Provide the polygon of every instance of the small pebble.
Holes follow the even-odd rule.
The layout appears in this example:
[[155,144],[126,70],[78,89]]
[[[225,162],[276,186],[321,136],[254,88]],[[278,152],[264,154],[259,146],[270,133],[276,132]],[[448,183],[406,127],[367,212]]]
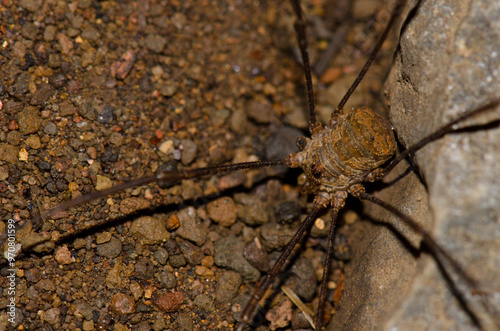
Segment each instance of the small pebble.
[[74,305],[75,312],[79,313],[81,316],[87,320],[91,320],[93,317],[93,309],[91,305],[85,301],[83,300],[78,300],[76,301],[75,301],[73,307]]
[[179,310],[184,300],[184,295],[180,292],[172,292],[174,293],[161,294],[153,298],[153,304],[159,309],[163,311],[168,313],[175,312]]
[[16,163],[18,159],[19,149],[18,147],[10,145],[11,144],[0,143],[0,160],[12,164]]
[[33,105],[42,105],[55,93],[55,89],[48,83],[42,82],[38,87],[37,85],[37,89],[30,102],[32,106]]
[[201,223],[198,219],[196,214],[196,210],[192,207],[188,207],[180,211],[177,215],[180,223],[180,227],[178,228],[177,233],[180,237],[191,241],[195,243],[199,246],[203,245],[206,239],[206,228],[202,227]]
[[214,274],[214,272],[210,269],[206,267],[202,266],[196,266],[194,271],[196,275],[204,277],[212,277]]
[[112,187],[113,185],[113,181],[110,179],[106,177],[101,175],[97,175],[97,182],[95,188],[97,191],[101,191]]
[[58,323],[60,319],[60,316],[61,312],[59,308],[51,308],[46,311],[44,315],[44,318],[46,322],[52,325],[54,325]]
[[206,313],[211,313],[217,310],[212,299],[207,295],[202,293],[197,296],[196,297],[192,303],[202,311]]
[[79,187],[79,185],[75,182],[70,182],[68,185],[69,190],[72,191],[77,191]]
[[158,244],[169,239],[170,239],[170,233],[166,230],[163,220],[149,216],[143,216],[133,221],[133,222],[130,228],[130,233],[139,240],[143,243],[149,245],[154,244]]
[[56,289],[55,285],[53,281],[48,279],[42,279],[36,284],[36,288],[39,290],[46,291],[53,291]]
[[30,135],[25,141],[28,146],[33,149],[38,149],[41,147],[41,143],[40,138],[36,135]]
[[103,124],[108,124],[112,123],[114,115],[114,109],[112,106],[108,105],[104,105],[104,106],[97,116],[98,123],[99,122]]
[[96,243],[98,244],[102,244],[106,243],[110,241],[112,237],[112,234],[109,232],[105,231],[97,234]]
[[199,265],[201,262],[204,256],[203,252],[202,252],[201,248],[193,244],[189,241],[181,239],[182,238],[177,238],[176,241],[182,253],[190,265]]
[[118,293],[113,296],[111,304],[112,309],[117,313],[121,315],[130,314],[134,312],[135,310],[135,303],[133,299],[129,296],[122,293]]
[[57,31],[57,27],[53,25],[47,25],[45,28],[43,35],[43,39],[50,42],[50,41],[54,40]]
[[230,124],[232,131],[233,131],[241,135],[243,135],[246,131],[246,130],[248,123],[248,119],[245,110],[241,108],[237,108],[233,113],[230,120]]
[[175,268],[179,268],[184,267],[187,263],[187,262],[186,258],[182,255],[173,255],[169,257],[169,263],[171,267]]
[[9,170],[7,166],[0,166],[0,181],[2,181],[6,180],[9,176]]
[[243,253],[244,244],[242,240],[230,234],[229,236],[223,237],[216,241],[214,245],[215,249],[214,261],[217,266],[225,267],[240,273],[245,280],[250,281],[257,281],[260,277],[260,272],[255,268],[244,258]]
[[193,161],[196,156],[197,146],[193,141],[189,140],[183,139],[179,147],[182,151],[181,161],[184,165],[188,165]]
[[8,129],[12,131],[13,130],[18,130],[19,128],[19,127],[18,123],[14,120],[13,120],[9,122]]
[[88,331],[95,330],[94,321],[92,320],[87,320],[83,321],[83,329],[84,331]]
[[236,296],[238,289],[242,282],[242,278],[240,274],[230,270],[226,270],[228,271],[224,271],[222,275],[217,281],[214,297],[215,297],[217,302],[225,304],[229,303],[232,299]]
[[76,261],[74,257],[72,257],[71,253],[67,247],[68,246],[63,246],[59,248],[58,248],[55,253],[55,258],[57,262],[61,265],[70,264]]
[[270,327],[271,330],[275,330],[279,328],[283,328],[289,325],[289,324],[292,319],[292,304],[290,300],[285,300],[283,303],[272,308],[266,313],[266,319],[271,322]]
[[54,135],[57,134],[57,127],[55,123],[51,122],[44,127],[43,132],[50,135]]
[[278,222],[285,223],[291,223],[299,218],[301,209],[298,201],[284,201],[274,206],[274,213],[277,218]]
[[142,256],[137,259],[137,260],[135,264],[134,273],[135,277],[140,280],[147,280],[152,278],[156,271],[156,268],[152,261],[147,257]]
[[153,255],[156,259],[161,265],[165,265],[168,259],[169,255],[167,250],[162,247],[159,247],[154,253]]
[[31,12],[35,12],[40,9],[40,8],[42,4],[42,0],[21,0],[19,3],[20,6],[27,10]]
[[261,228],[262,244],[267,248],[273,250],[279,249],[285,246],[292,238],[296,231],[288,226],[282,225],[275,222],[265,223]]
[[36,39],[37,34],[38,30],[36,26],[31,22],[30,21],[26,21],[23,25],[21,31],[22,36],[28,39]]
[[42,122],[39,112],[35,107],[28,106],[21,111],[17,116],[17,121],[19,126],[19,130],[22,135],[25,135],[35,133],[40,129]]
[[55,245],[50,239],[51,239],[50,235],[46,233],[32,233],[21,239],[21,243],[24,250],[31,250],[37,253],[47,253],[53,250]]
[[149,208],[150,207],[150,203],[147,199],[143,198],[134,197],[130,197],[125,199],[121,201],[120,206],[120,212],[124,214],[130,214],[136,211]]
[[156,53],[160,53],[163,49],[167,41],[165,38],[157,34],[148,34],[145,39],[145,44],[146,48]]
[[351,225],[358,221],[359,219],[359,217],[357,213],[351,210],[347,210],[344,215],[344,219],[345,223]]
[[234,196],[237,203],[237,212],[238,218],[244,221],[248,225],[259,225],[267,223],[269,219],[266,206],[264,204],[259,198],[254,195],[251,195],[243,193],[239,193]]
[[272,105],[264,100],[259,100],[253,99],[248,101],[245,107],[246,112],[248,117],[258,123],[265,124],[270,123],[274,115],[274,111]]
[[170,155],[173,153],[174,149],[174,144],[173,140],[168,140],[164,142],[159,146],[159,151],[166,155]]
[[315,271],[314,266],[311,260],[303,257],[299,257],[292,266],[290,271],[293,276],[289,277],[285,282],[288,287],[300,297],[307,302],[312,301],[316,293],[317,288]]
[[320,79],[322,83],[327,84],[331,83],[339,79],[342,74],[342,69],[338,67],[329,67],[321,77]]
[[136,301],[140,299],[142,296],[144,292],[144,291],[139,283],[135,281],[132,281],[130,284],[130,290]]
[[269,269],[269,264],[270,260],[269,256],[265,250],[257,244],[258,236],[253,241],[249,242],[245,247],[243,253],[244,257],[256,268],[263,272],[267,272]]
[[100,37],[100,33],[94,28],[90,26],[89,26],[83,30],[81,36],[84,39],[92,41],[97,41]]
[[120,255],[122,251],[122,244],[120,240],[114,237],[112,237],[109,242],[97,245],[96,250],[96,254],[103,257],[108,258],[114,258]]
[[161,86],[160,86],[159,90],[160,94],[166,97],[171,97],[175,94],[177,90],[177,86],[175,85],[169,84],[165,84]]
[[171,289],[177,287],[177,279],[173,273],[166,271],[162,271],[157,278],[162,287],[162,288]]
[[171,216],[167,222],[166,225],[168,231],[173,231],[177,229],[180,225],[180,222],[177,216],[175,214]]
[[236,206],[232,198],[228,197],[223,197],[208,203],[207,208],[208,216],[215,222],[223,226],[228,227],[236,222],[237,214]]
[[123,80],[129,73],[133,66],[135,59],[135,53],[131,50],[127,50],[120,58],[118,61],[112,64],[110,69],[112,77]]
[[110,145],[108,145],[103,153],[100,158],[102,162],[106,163],[110,163],[115,162],[118,160],[119,156],[119,152],[117,149]]
[[28,161],[29,155],[29,154],[26,149],[22,148],[19,152],[19,161],[24,161],[24,162]]

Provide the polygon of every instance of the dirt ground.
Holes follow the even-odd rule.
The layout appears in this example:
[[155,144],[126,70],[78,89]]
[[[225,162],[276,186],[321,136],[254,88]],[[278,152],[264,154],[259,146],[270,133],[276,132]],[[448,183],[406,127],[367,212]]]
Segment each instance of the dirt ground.
[[[297,134],[307,134],[307,114],[302,70],[297,61],[290,5],[268,2],[148,1],[60,2],[48,0],[4,1],[0,7],[0,181],[2,242],[6,248],[9,219],[16,223],[16,255],[15,323],[10,323],[5,310],[0,314],[0,329],[51,330],[223,330],[233,328],[250,293],[308,211],[308,199],[300,196],[296,172],[254,171],[180,183],[168,189],[153,185],[132,189],[61,213],[37,223],[32,217],[64,201],[123,181],[151,174],[164,164],[181,169],[268,158],[294,151]],[[320,117],[325,121],[361,67],[388,15],[388,9],[374,1],[357,1],[349,12],[345,1],[330,2],[314,1],[305,5],[310,25],[312,63],[316,63],[341,25],[350,23],[338,54],[315,79]],[[317,223],[297,256],[290,263],[291,276],[286,283],[314,312],[329,215],[321,215],[327,226]],[[381,57],[347,106],[381,104],[381,90],[392,59],[393,43],[389,42],[383,47]],[[259,330],[311,328],[301,313],[279,289]],[[349,208],[341,217],[339,231],[349,246],[359,234],[351,230],[358,216]],[[333,311],[332,295],[343,273],[344,261],[335,261],[330,280],[328,319]],[[8,309],[8,272],[4,259],[0,281],[4,293],[0,299],[1,310]],[[253,262],[251,266],[242,255],[244,248]],[[25,250],[39,241],[46,241],[29,251]],[[361,207],[354,200],[350,207]]]

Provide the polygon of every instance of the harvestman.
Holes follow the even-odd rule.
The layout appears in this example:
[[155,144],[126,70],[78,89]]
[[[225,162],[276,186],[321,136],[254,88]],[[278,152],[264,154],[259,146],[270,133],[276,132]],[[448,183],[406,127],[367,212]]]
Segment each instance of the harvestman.
[[388,25],[360,74],[333,113],[329,125],[324,127],[317,121],[316,117],[312,84],[305,34],[305,24],[298,0],[292,1],[297,17],[295,25],[305,70],[310,113],[310,127],[311,138],[299,138],[297,143],[300,151],[280,160],[250,162],[179,171],[159,171],[154,175],[130,181],[103,191],[92,193],[66,202],[42,214],[42,219],[57,212],[133,187],[155,182],[166,186],[181,179],[186,179],[246,169],[253,169],[281,165],[304,168],[307,178],[303,191],[310,194],[315,194],[313,208],[268,275],[255,293],[242,315],[243,322],[239,328],[250,322],[257,303],[269,287],[297,243],[311,225],[319,211],[332,206],[332,224],[328,238],[329,244],[315,325],[321,326],[321,313],[325,302],[326,282],[331,261],[333,246],[334,225],[339,210],[343,207],[348,193],[363,200],[368,200],[385,208],[395,214],[406,224],[421,235],[437,256],[444,259],[449,266],[469,284],[470,288],[475,288],[475,283],[464,274],[459,265],[433,238],[431,234],[393,207],[366,193],[361,183],[365,181],[373,181],[380,180],[402,160],[427,144],[453,131],[456,124],[478,113],[488,110],[498,103],[492,103],[466,113],[396,156],[396,144],[390,125],[368,108],[363,108],[350,112],[344,112],[343,108],[347,100],[360,82],[377,53],[402,7],[404,1],[398,1]]

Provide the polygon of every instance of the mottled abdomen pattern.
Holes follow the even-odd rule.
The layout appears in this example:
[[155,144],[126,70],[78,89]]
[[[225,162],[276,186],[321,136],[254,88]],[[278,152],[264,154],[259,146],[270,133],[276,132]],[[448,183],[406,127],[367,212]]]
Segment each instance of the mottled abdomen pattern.
[[289,157],[290,165],[294,167],[300,167],[304,169],[307,179],[306,185],[311,191],[330,193],[338,191],[345,191],[352,185],[361,183],[368,174],[382,165],[394,156],[396,149],[396,142],[391,128],[388,122],[370,108],[364,107],[339,116],[335,124],[330,127],[326,127],[310,139],[306,138],[306,145],[299,153],[293,154]]

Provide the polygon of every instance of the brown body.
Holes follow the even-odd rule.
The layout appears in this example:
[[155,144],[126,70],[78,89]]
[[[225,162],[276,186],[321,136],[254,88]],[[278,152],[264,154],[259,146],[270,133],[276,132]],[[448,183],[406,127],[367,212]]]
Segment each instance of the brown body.
[[300,167],[304,170],[307,180],[304,186],[307,190],[313,193],[325,193],[329,194],[340,191],[346,191],[352,186],[365,181],[366,177],[393,157],[396,152],[396,142],[391,128],[388,122],[368,107],[362,107],[345,114],[341,114],[333,126],[328,126],[313,135],[311,139],[305,137],[305,142],[300,152],[290,155],[288,159],[290,167]]

